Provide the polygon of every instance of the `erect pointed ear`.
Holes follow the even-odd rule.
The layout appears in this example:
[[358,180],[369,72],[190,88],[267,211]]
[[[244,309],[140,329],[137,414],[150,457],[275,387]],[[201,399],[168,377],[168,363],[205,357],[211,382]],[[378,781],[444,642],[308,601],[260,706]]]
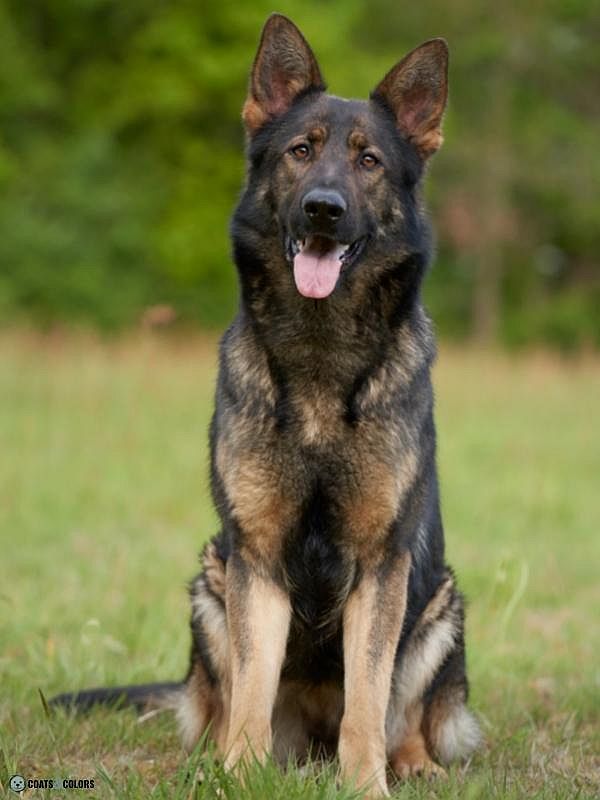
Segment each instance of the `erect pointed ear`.
[[310,89],[324,90],[325,86],[315,57],[303,36],[296,26],[284,16],[279,14],[272,14],[268,19],[263,29],[261,39],[252,69],[248,96],[243,108],[242,117],[249,133],[252,134],[268,121],[284,113],[290,108],[294,100],[303,92]]
[[395,115],[398,128],[416,147],[424,160],[441,146],[443,139],[441,128],[442,117],[446,106],[448,83],[448,48],[445,39],[437,38],[424,43],[405,56],[384,78],[372,93],[370,98],[383,101]]

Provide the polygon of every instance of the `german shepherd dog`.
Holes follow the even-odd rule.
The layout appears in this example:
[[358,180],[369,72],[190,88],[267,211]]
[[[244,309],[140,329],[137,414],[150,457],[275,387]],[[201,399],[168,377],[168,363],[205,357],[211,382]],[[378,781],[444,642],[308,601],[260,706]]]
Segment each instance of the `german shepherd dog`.
[[342,777],[366,788],[371,796],[387,795],[386,766],[398,776],[443,772],[441,765],[469,755],[479,742],[479,727],[467,707],[463,599],[446,562],[435,459],[435,433],[430,369],[435,353],[432,329],[421,303],[420,287],[430,256],[430,233],[421,197],[421,182],[427,161],[442,143],[441,124],[447,96],[447,46],[443,39],[428,40],[393,67],[364,103],[328,95],[315,57],[299,30],[285,17],[274,14],[264,27],[242,114],[248,137],[248,180],[230,226],[241,290],[240,312],[222,339],[215,409],[210,432],[212,493],[223,527],[203,552],[203,570],[191,584],[192,661],[185,682],[84,692],[57,698],[57,702],[84,705],[123,698],[138,705],[166,700],[175,705],[185,746],[190,750],[207,729],[228,767],[251,755],[261,760],[271,753],[280,761],[338,753]]

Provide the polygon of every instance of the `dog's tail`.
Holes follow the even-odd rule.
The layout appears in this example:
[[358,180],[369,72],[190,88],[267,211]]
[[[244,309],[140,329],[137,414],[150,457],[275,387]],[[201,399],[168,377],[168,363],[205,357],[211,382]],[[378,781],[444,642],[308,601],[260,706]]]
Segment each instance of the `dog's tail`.
[[139,712],[144,712],[161,709],[177,708],[179,699],[184,686],[184,682],[163,682],[138,685],[95,688],[74,692],[59,694],[49,700],[49,707],[62,707],[84,713],[89,711],[96,706],[109,706],[114,709],[133,707]]

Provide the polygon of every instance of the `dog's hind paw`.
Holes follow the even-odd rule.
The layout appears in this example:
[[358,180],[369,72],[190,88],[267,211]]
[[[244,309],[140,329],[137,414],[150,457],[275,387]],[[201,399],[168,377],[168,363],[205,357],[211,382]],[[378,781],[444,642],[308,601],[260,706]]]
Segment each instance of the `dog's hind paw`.
[[447,777],[446,771],[429,756],[423,737],[420,733],[407,737],[391,759],[390,764],[394,772],[399,779],[404,779],[417,776],[425,777],[429,779],[443,779]]
[[428,758],[414,761],[396,761],[393,768],[396,775],[399,779],[406,779],[412,777],[425,777],[429,779],[447,779],[447,774],[443,767],[442,767],[432,760]]

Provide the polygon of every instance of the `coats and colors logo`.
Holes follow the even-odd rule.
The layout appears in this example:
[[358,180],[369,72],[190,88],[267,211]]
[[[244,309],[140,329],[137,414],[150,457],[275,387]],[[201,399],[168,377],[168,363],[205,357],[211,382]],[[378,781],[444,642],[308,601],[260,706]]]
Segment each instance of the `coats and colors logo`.
[[27,789],[65,790],[76,790],[80,789],[91,790],[95,789],[95,778],[89,778],[58,777],[50,778],[27,778],[18,774],[14,774],[9,781],[9,786],[12,791],[19,794]]

